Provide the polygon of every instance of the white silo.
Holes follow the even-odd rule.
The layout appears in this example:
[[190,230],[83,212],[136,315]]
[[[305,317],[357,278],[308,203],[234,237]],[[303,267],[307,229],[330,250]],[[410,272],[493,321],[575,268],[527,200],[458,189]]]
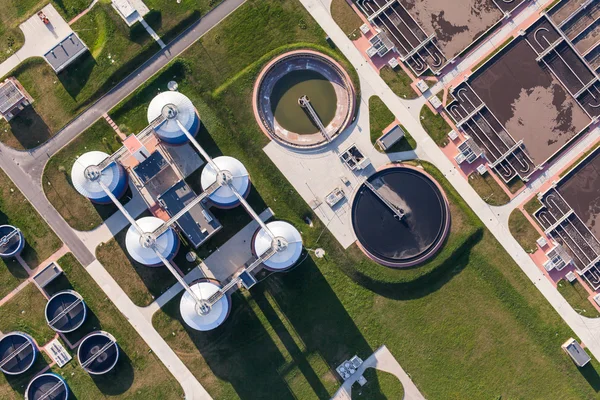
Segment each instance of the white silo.
[[273,233],[274,239],[262,228],[258,229],[254,236],[252,244],[252,251],[258,258],[271,248],[275,248],[276,253],[263,263],[268,270],[279,271],[287,269],[293,266],[298,260],[302,252],[302,239],[299,231],[292,225],[283,221],[274,221],[266,224],[267,228]]
[[151,234],[165,222],[160,219],[152,216],[138,219],[136,222],[138,226],[145,234],[140,234],[137,229],[133,225],[129,227],[126,236],[126,247],[129,254],[134,260],[147,266],[155,266],[162,265],[162,261],[155,252],[155,248],[166,260],[171,260],[177,252],[179,247],[179,240],[174,230],[170,227],[162,234],[158,238]]
[[106,167],[102,171],[98,165],[110,155],[100,151],[91,151],[79,156],[73,165],[71,172],[71,178],[73,185],[78,192],[95,203],[102,204],[106,204],[111,203],[111,199],[105,192],[101,186],[100,181],[104,184],[113,195],[117,198],[121,197],[126,192],[128,185],[128,179],[126,171],[121,165],[113,161]]
[[162,141],[172,145],[184,144],[189,140],[177,122],[178,121],[183,125],[192,136],[196,135],[200,126],[200,119],[191,100],[186,96],[179,92],[173,91],[167,91],[159,94],[153,98],[149,105],[147,113],[148,124],[156,119],[162,114],[166,119],[162,124],[155,128],[155,131]]
[[[218,327],[225,321],[229,314],[231,306],[230,296],[224,295],[211,306],[204,306],[196,301],[191,294],[185,291],[180,301],[180,312],[184,321],[190,328],[200,331],[208,331]],[[222,287],[214,281],[202,280],[192,284],[190,288],[198,299],[207,301],[212,296],[216,294]]]
[[238,160],[232,157],[226,156],[222,156],[212,159],[220,170],[218,174],[210,163],[206,165],[201,174],[201,185],[204,191],[217,180],[222,184],[220,188],[213,193],[209,197],[216,207],[223,208],[231,208],[239,205],[239,200],[230,188],[226,183],[231,182],[235,188],[243,197],[247,196],[250,190],[250,180],[249,175],[244,165]]

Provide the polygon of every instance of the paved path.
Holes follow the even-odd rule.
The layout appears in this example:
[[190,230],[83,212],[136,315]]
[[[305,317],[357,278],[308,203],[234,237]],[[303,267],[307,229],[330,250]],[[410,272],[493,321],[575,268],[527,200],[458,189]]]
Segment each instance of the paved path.
[[397,377],[402,384],[404,391],[404,400],[425,400],[425,398],[400,365],[393,355],[384,344],[378,349],[367,359],[363,363],[357,370],[351,379],[346,380],[330,400],[351,400],[351,392],[352,386],[364,373],[367,368],[374,368],[391,374]]
[[119,310],[128,320],[152,350],[184,388],[186,399],[211,399],[211,397],[188,369],[153,327],[151,321],[148,321],[117,283],[101,264],[96,260],[86,268],[88,272]]
[[184,51],[202,36],[245,2],[245,0],[225,0],[163,49],[151,58],[81,114],[74,119],[45,144],[31,151],[17,151],[0,143],[0,166],[59,237],[107,294],[178,381],[182,387],[188,400],[197,399],[211,399],[205,390],[174,353],[112,278],[95,258],[92,252],[47,200],[43,191],[42,173],[47,160],[65,145],[75,138],[111,109]]
[[24,34],[25,41],[23,45],[17,52],[0,64],[0,77],[4,76],[26,59],[32,57],[38,57],[42,56],[73,31],[51,3],[41,9],[49,20],[49,24],[44,24],[40,18],[35,14],[18,26]]
[[419,121],[406,107],[406,103],[397,97],[362,56],[334,21],[328,11],[319,0],[299,0],[353,65],[361,78],[384,102],[411,134],[418,144],[416,154],[422,159],[432,162],[444,175],[519,266],[522,270],[575,333],[585,344],[590,352],[600,360],[600,319],[589,319],[578,314],[565,300],[513,237],[510,233],[504,216],[482,200],[451,162],[423,129]]

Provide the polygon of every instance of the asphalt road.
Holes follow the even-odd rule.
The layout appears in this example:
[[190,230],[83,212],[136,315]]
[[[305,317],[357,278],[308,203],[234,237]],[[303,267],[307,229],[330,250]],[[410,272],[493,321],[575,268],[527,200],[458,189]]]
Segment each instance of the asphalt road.
[[69,226],[44,196],[42,177],[43,170],[48,159],[54,154],[84,131],[111,109],[129,95],[231,13],[245,2],[245,0],[224,0],[221,4],[213,9],[167,46],[158,52],[102,97],[70,122],[47,142],[33,150],[25,151],[19,151],[8,147],[0,143],[0,166],[52,228],[63,242],[67,245],[81,263],[86,266],[93,262],[95,257],[77,236],[76,232]]

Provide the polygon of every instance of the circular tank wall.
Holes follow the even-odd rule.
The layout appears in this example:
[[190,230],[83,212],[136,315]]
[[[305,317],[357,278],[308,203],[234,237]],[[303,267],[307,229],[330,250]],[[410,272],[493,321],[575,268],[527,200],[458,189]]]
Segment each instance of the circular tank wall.
[[77,353],[78,360],[86,372],[95,375],[102,375],[112,370],[115,366],[119,357],[119,348],[115,338],[109,333],[102,331],[98,331],[87,335],[80,343]]
[[110,198],[102,188],[100,183],[101,181],[115,197],[119,198],[124,195],[128,187],[128,178],[126,170],[117,162],[113,162],[101,171],[97,166],[110,155],[100,151],[91,151],[79,156],[73,165],[71,172],[71,178],[73,185],[78,192],[92,201],[99,204],[108,204],[112,202]]
[[[257,122],[267,136],[287,146],[306,149],[319,147],[328,143],[326,136],[333,139],[349,126],[353,119],[356,100],[355,90],[348,74],[339,63],[327,55],[310,50],[297,50],[278,56],[263,68],[255,84],[253,98],[253,108]],[[326,135],[322,134],[319,125],[315,120],[316,115],[326,132]],[[310,107],[306,107],[300,100],[302,98],[308,99]],[[308,111],[311,107],[314,112]]]
[[193,136],[197,135],[200,125],[200,120],[193,104],[189,98],[180,92],[172,91],[167,91],[159,94],[153,98],[148,107],[147,116],[148,123],[150,123],[162,115],[166,120],[154,129],[160,139],[167,144],[176,145],[184,144],[188,142],[188,138],[177,122],[178,122]]
[[287,269],[293,266],[297,262],[301,255],[303,246],[300,232],[292,225],[284,221],[274,221],[266,224],[267,227],[276,238],[272,238],[262,227],[257,230],[252,241],[252,251],[254,255],[258,257],[274,246],[280,248],[276,253],[263,263],[266,268],[275,271],[279,271]]
[[17,375],[25,372],[31,368],[37,357],[37,348],[32,338],[27,334],[20,332],[10,332],[0,338],[0,370],[4,373],[10,375]]
[[24,248],[25,242],[22,232],[15,227],[10,225],[0,225],[0,257],[5,258],[14,257],[18,255],[22,250]]
[[69,389],[65,380],[57,374],[53,373],[44,373],[33,378],[30,382],[25,392],[25,400],[67,400],[69,397]]
[[138,219],[137,224],[147,235],[141,235],[133,225],[129,227],[126,236],[126,247],[129,254],[135,261],[147,266],[158,266],[162,265],[162,261],[151,246],[153,245],[164,258],[171,260],[176,254],[179,248],[179,239],[174,230],[170,227],[161,235],[157,238],[153,238],[150,234],[157,229],[165,222],[160,219],[152,216]]
[[87,313],[87,308],[80,294],[72,290],[67,290],[57,293],[51,297],[47,303],[45,309],[45,314],[46,320],[50,327],[57,332],[66,333],[71,332],[77,329],[84,323]]
[[[207,331],[215,329],[225,321],[229,314],[231,307],[231,300],[229,296],[225,295],[219,299],[216,303],[211,306],[208,312],[201,312],[194,298],[186,291],[183,295],[180,301],[180,312],[183,320],[190,328],[200,331]],[[221,286],[218,282],[206,279],[197,281],[189,287],[200,300],[207,300],[220,290]]]
[[[232,157],[226,156],[222,156],[212,159],[220,170],[221,174],[225,174],[226,179],[230,179],[235,189],[244,197],[248,195],[251,187],[249,175],[244,165],[238,160]],[[231,189],[227,184],[224,184],[213,193],[209,197],[212,203],[219,208],[232,208],[240,204],[240,201]],[[203,190],[208,189],[215,181],[224,179],[215,171],[212,165],[207,163],[201,174],[201,185]]]
[[422,263],[434,255],[442,245],[448,233],[450,225],[450,215],[446,199],[442,190],[432,177],[418,169],[405,166],[393,166],[377,172],[358,188],[354,197],[351,214],[353,228],[361,248],[370,257],[382,265],[393,267],[409,267]]

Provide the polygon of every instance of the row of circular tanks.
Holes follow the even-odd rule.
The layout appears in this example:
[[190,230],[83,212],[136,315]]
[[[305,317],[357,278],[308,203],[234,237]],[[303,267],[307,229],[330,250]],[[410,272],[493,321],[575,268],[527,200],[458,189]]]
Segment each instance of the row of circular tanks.
[[[112,202],[99,184],[100,180],[117,199],[126,192],[128,185],[127,171],[115,161],[98,174],[96,166],[110,155],[99,151],[91,151],[80,156],[72,166],[71,177],[74,186],[79,193],[95,203],[105,204]],[[165,121],[154,130],[162,142],[168,145],[181,145],[188,142],[188,138],[179,126],[177,120],[186,128],[191,135],[196,135],[200,126],[200,119],[190,99],[179,92],[171,91],[159,94],[150,102],[147,115],[149,125],[163,114]],[[161,260],[156,254],[154,248],[167,260],[172,260],[179,249],[179,237],[172,227],[154,241],[153,249],[145,238],[131,225],[126,234],[126,247],[129,254],[135,261],[150,267],[162,266]],[[268,229],[277,237],[283,237],[287,242],[287,247],[264,262],[266,268],[273,271],[282,271],[290,268],[299,260],[302,250],[302,240],[299,231],[289,223],[281,221],[274,221],[267,224]],[[204,331],[211,330],[222,324],[229,314],[231,299],[225,295],[213,306],[208,314],[201,315],[196,311],[195,302],[191,295],[185,291],[180,303],[180,309],[183,320],[193,329]],[[237,159],[227,156],[221,156],[212,159],[220,170],[229,172],[232,177],[232,184],[243,197],[248,195],[251,183],[245,166]],[[214,207],[227,209],[239,206],[240,202],[228,185],[223,185],[208,197]],[[251,243],[253,255],[260,256],[273,246],[271,236],[260,227],[254,235]],[[200,298],[207,299],[221,288],[218,282],[211,280],[201,280],[192,284],[191,289]],[[152,233],[165,222],[154,216],[139,218],[136,223],[146,233]],[[217,180],[217,171],[207,162],[201,174],[201,186],[204,191]]]
[[[119,358],[119,348],[115,338],[109,333],[102,331],[97,331],[89,334],[82,339],[78,347],[77,354],[78,361],[85,371],[93,375],[100,375],[105,374],[114,368]],[[60,333],[70,333],[81,327],[87,317],[87,307],[79,293],[71,290],[64,290],[51,297],[46,305],[45,312],[46,321],[53,330]],[[12,332],[3,336],[0,340],[0,370],[4,373],[10,375],[18,375],[24,373],[30,369],[36,361],[38,350],[37,346],[30,336],[21,332]],[[65,381],[60,375],[52,373],[43,373],[31,380],[25,391],[25,400],[51,399],[56,400],[66,400],[69,396],[69,390]],[[62,317],[58,317],[62,312],[67,312]],[[15,356],[10,356],[16,352]]]

